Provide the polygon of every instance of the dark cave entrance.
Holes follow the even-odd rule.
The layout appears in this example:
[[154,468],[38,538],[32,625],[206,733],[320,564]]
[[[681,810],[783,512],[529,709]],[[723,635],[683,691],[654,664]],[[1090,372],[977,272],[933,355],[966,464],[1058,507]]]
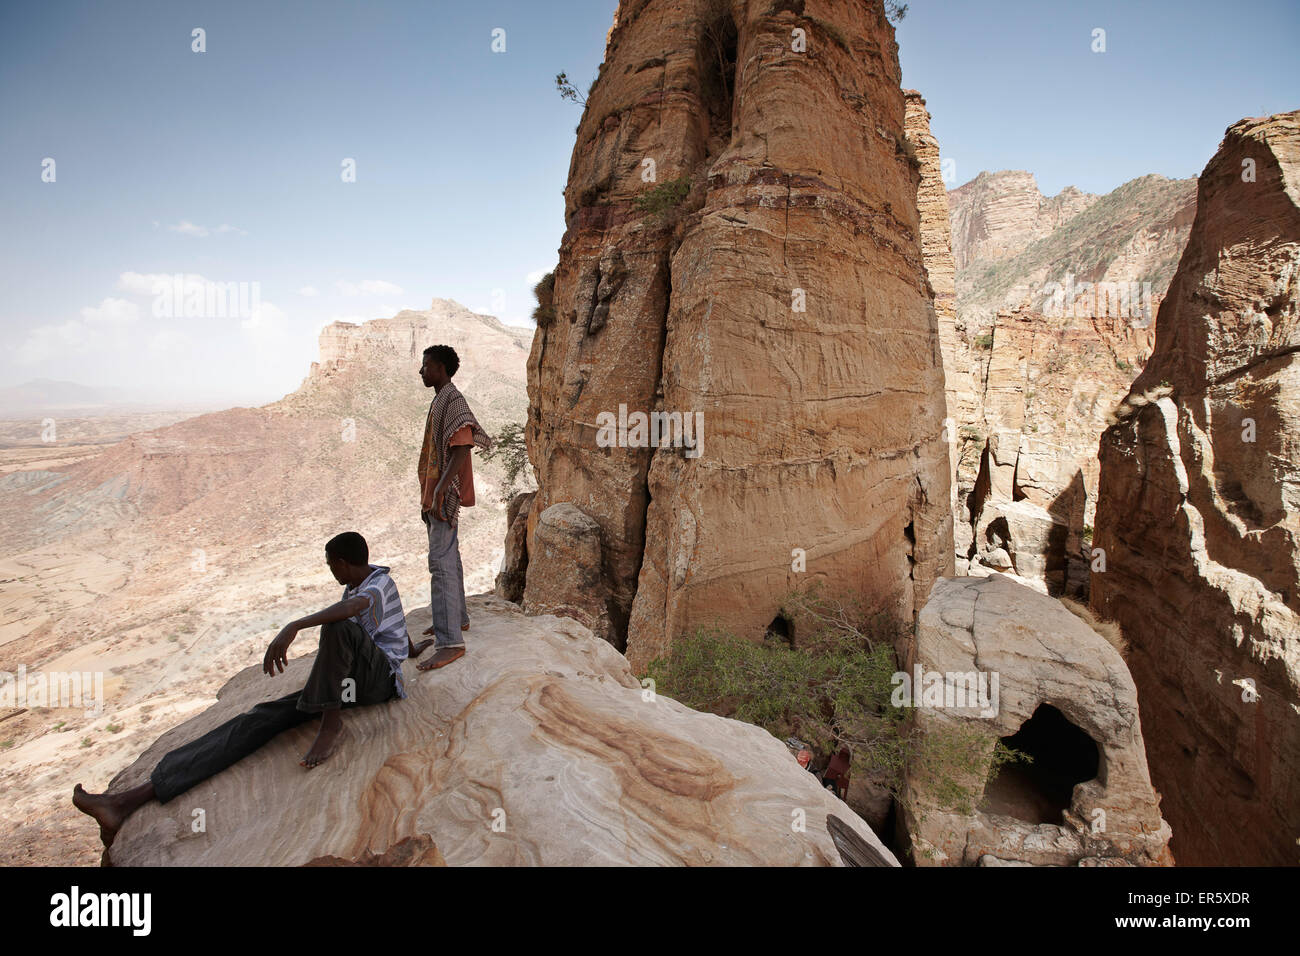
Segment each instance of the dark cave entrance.
[[1004,765],[986,787],[981,809],[985,813],[1005,815],[1033,824],[1062,824],[1062,814],[1069,806],[1075,784],[1096,778],[1100,768],[1100,752],[1091,737],[1052,705],[1043,703],[1015,734],[1001,739],[1004,745],[1026,753],[1032,758],[1032,763],[1012,763]]
[[767,627],[764,636],[765,641],[776,644],[782,644],[789,647],[794,647],[794,630],[793,623],[785,616],[778,614]]
[[[733,117],[738,51],[738,30],[727,0],[714,0],[706,4],[697,49],[697,64],[700,80],[700,94],[708,111],[710,145],[715,139],[728,144],[732,135]],[[710,148],[708,153],[713,154],[715,150]]]

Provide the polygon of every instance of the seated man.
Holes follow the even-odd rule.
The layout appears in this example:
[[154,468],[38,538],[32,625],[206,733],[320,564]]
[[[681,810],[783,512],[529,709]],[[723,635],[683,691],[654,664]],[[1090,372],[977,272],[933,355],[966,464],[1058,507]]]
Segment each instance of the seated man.
[[299,764],[310,770],[328,758],[340,744],[343,730],[342,707],[376,704],[404,696],[400,664],[411,650],[401,600],[387,567],[369,565],[368,545],[360,533],[346,532],[331,539],[325,546],[327,563],[335,579],[345,587],[341,601],[321,611],[288,624],[272,640],[264,656],[263,671],[271,677],[285,670],[287,650],[301,630],[321,625],[318,653],[304,688],[275,700],[261,703],[193,741],[164,755],[146,783],[119,793],[90,794],[77,784],[72,798],[75,806],[100,822],[102,841],[109,846],[125,818],[152,798],[165,803],[260,748],[279,733],[320,715],[320,726],[315,740]]

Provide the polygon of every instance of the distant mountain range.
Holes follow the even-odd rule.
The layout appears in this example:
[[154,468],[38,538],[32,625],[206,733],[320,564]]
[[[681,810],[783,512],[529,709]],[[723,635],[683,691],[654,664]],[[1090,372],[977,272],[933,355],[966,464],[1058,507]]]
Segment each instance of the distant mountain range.
[[1122,284],[1149,283],[1150,294],[1163,297],[1185,246],[1195,214],[1197,179],[1171,180],[1158,175],[1141,176],[1100,197],[1068,187],[1050,199],[1041,193],[1032,174],[1022,171],[981,172],[975,179],[948,192],[959,314],[970,329],[986,329],[996,311],[1024,306],[1037,312],[1043,308],[1045,285],[1067,281]]
[[15,386],[0,387],[0,419],[30,418],[35,415],[52,414],[67,417],[73,415],[88,417],[131,411],[158,409],[181,410],[211,410],[235,404],[229,400],[213,399],[204,400],[186,396],[170,397],[164,393],[139,389],[90,386],[68,381],[37,378]]

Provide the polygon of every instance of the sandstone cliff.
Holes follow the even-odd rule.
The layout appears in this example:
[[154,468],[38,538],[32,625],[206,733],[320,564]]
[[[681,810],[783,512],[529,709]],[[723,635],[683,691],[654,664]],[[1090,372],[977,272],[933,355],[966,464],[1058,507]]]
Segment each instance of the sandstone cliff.
[[[297,764],[315,732],[310,724],[280,735],[260,750],[165,805],[149,803],[126,822],[108,854],[113,865],[276,865],[373,863],[411,865],[842,865],[827,830],[828,813],[841,818],[891,866],[897,862],[865,823],[796,762],[784,745],[761,728],[691,710],[667,697],[647,696],[620,654],[574,621],[547,616],[524,617],[514,604],[483,596],[470,600],[474,639],[467,657],[448,668],[421,674],[407,662],[407,699],[346,712],[349,734],[331,760],[308,773]],[[303,682],[313,657],[309,653],[272,680],[255,665],[230,678],[214,705],[163,736],[112,782],[113,790],[141,782],[164,753],[236,714]],[[413,634],[430,620],[426,608],[408,617]],[[194,831],[195,810],[203,810],[203,832]]]
[[[1099,198],[1069,188],[1051,200],[1041,195],[1030,173],[985,173],[949,194],[951,231],[924,212],[937,204],[919,191],[925,244],[939,249],[950,234],[958,308],[950,329],[937,300],[945,369],[953,484],[954,540],[958,573],[1005,572],[1040,590],[1086,595],[1098,467],[1097,438],[1154,347],[1154,317],[1185,242],[1195,210],[1195,181],[1142,176]],[[939,181],[938,156],[927,127],[922,103],[909,134],[922,160],[922,180]]]
[[955,519],[958,569],[974,574],[995,570],[1012,573],[1030,585],[1049,592],[1086,595],[1088,586],[1090,534],[1094,519],[1098,475],[1097,442],[1119,400],[1151,352],[1153,330],[1134,326],[1126,319],[1102,315],[1051,317],[1024,311],[998,313],[989,340],[979,422],[959,425],[959,503]]
[[1015,255],[1036,239],[1043,238],[1100,198],[1069,186],[1056,196],[1049,198],[1042,195],[1032,174],[1024,171],[981,172],[974,180],[952,190],[949,197],[956,268],[964,269],[979,259],[1004,259]]
[[1199,180],[1195,224],[1157,320],[1154,354],[1124,404],[1119,420],[1102,438],[1096,546],[1105,553],[1106,571],[1092,574],[1093,606],[1123,627],[1148,732],[1150,766],[1175,834],[1173,848],[1180,861],[1189,864],[1295,864],[1300,820],[1300,513],[1300,317],[1300,111],[1235,123]]
[[959,309],[970,328],[985,332],[998,310],[1021,309],[1055,315],[1106,315],[1127,317],[1144,326],[1151,323],[1183,249],[1195,211],[1196,180],[1170,180],[1158,175],[1141,176],[1100,197],[1084,194],[1070,187],[1053,199],[1042,197],[1028,172],[981,173],[979,178],[949,193]]
[[[958,519],[974,481],[974,470],[969,463],[978,459],[969,426],[981,420],[983,365],[984,357],[974,344],[957,309],[948,195],[942,176],[939,143],[930,131],[930,116],[920,92],[906,89],[905,136],[915,151],[921,169],[916,196],[925,271],[933,293],[944,377],[945,410],[942,436],[949,453],[949,508],[954,517],[954,536],[958,562],[963,562],[969,550],[969,534]],[[965,432],[958,423],[967,425]]]
[[[715,619],[756,638],[775,617],[782,594],[801,579],[793,563],[806,553],[807,572],[910,623],[936,576],[951,567],[951,530],[937,322],[922,264],[916,200],[918,173],[904,138],[904,109],[895,41],[880,1],[811,10],[800,0],[759,4],[705,0],[624,1],[579,130],[566,192],[566,226],[554,288],[555,318],[538,329],[529,362],[529,452],[540,486],[529,515],[528,575],[573,582],[579,574],[559,547],[550,563],[532,547],[537,522],[556,504],[570,502],[599,525],[598,598],[618,645],[638,668],[666,649],[673,636]],[[596,417],[620,410],[702,415],[704,434],[697,458],[678,448],[598,447]]]

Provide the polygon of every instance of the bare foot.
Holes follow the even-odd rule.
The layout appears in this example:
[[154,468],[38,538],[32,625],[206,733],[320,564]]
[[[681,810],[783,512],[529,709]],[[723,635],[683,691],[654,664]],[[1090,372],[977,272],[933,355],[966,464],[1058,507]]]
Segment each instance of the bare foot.
[[152,784],[147,783],[130,790],[115,794],[94,794],[87,792],[79,783],[74,787],[73,802],[75,807],[93,818],[99,823],[101,840],[104,846],[110,846],[122,824],[131,813],[154,796]]
[[466,631],[470,629],[470,625],[467,621],[461,625],[461,631]]
[[417,644],[411,642],[408,637],[408,658],[413,659],[418,657],[430,646],[435,642],[431,639],[423,640]]
[[434,628],[431,624],[431,626],[425,629],[421,634],[428,635],[432,635],[436,632]]
[[424,671],[441,668],[465,655],[465,650],[464,646],[440,648],[432,657],[417,665],[417,670]]
[[322,711],[321,727],[310,749],[299,763],[309,770],[319,765],[335,753],[345,736],[345,728],[338,710]]

